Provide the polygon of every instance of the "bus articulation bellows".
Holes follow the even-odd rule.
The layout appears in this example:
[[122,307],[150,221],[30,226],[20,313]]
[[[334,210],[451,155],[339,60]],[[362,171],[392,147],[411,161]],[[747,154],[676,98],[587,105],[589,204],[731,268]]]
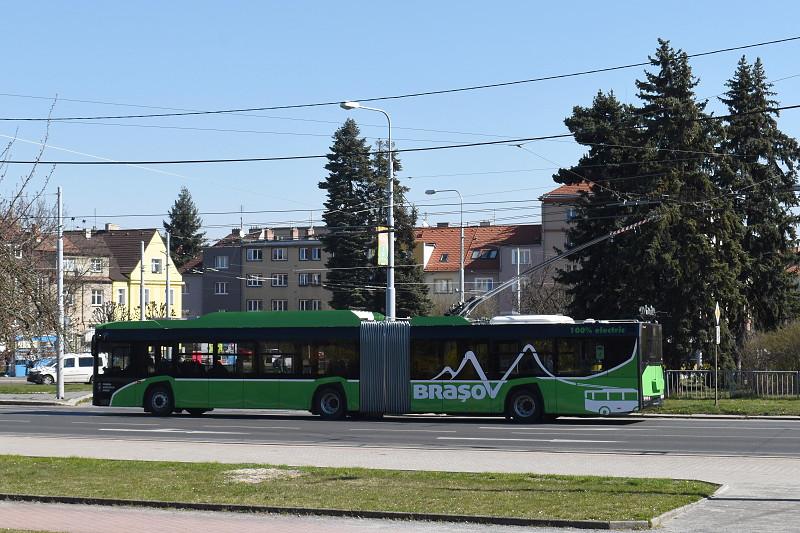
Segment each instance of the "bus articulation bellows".
[[[185,410],[194,416],[215,408],[306,409],[326,419],[339,419],[351,412],[372,415],[419,413],[478,414],[505,416],[519,422],[534,422],[557,415],[604,415],[633,412],[664,399],[660,324],[635,321],[575,321],[565,316],[509,316],[476,323],[462,317],[416,317],[406,321],[385,322],[380,314],[352,311],[214,313],[192,320],[157,320],[107,323],[97,327],[91,346],[95,356],[94,405],[143,408],[154,415],[164,416]],[[107,368],[98,368],[101,353],[107,355]]]

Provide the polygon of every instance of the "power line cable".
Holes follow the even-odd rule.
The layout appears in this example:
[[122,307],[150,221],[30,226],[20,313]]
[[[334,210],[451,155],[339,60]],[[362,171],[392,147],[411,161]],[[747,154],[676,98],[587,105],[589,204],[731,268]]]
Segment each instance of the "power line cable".
[[[331,101],[313,103],[217,110],[191,111],[168,113],[117,115],[73,117],[55,117],[51,118],[37,117],[0,117],[0,121],[54,121],[153,118],[241,113],[260,111],[296,109],[338,105],[345,100],[353,100],[361,102],[369,102],[393,100],[473,91],[562,79],[651,65],[649,61],[587,70],[564,74],[553,75],[514,81],[468,86],[459,88],[425,91],[388,96],[364,98],[348,98]],[[786,38],[766,41],[733,47],[729,47],[687,55],[687,57],[699,57],[740,50],[800,40],[800,35]]]

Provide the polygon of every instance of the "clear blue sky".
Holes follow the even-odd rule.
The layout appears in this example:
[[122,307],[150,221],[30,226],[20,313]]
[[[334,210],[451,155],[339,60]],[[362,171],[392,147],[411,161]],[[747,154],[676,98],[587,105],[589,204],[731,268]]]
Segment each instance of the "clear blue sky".
[[[33,0],[4,6],[4,74],[0,83],[0,117],[45,116],[56,94],[55,116],[137,114],[164,110],[136,106],[204,110],[346,100],[509,81],[644,61],[662,37],[690,53],[800,35],[800,6],[791,2],[561,2],[557,7],[538,2],[233,2],[46,2]],[[182,186],[188,186],[201,212],[309,209],[318,223],[324,197],[316,184],[325,177],[324,160],[298,161],[151,167],[57,167],[46,191],[53,194],[57,185],[64,187],[66,212],[77,217],[70,227],[116,222],[124,227],[159,226]],[[380,114],[363,111],[348,112],[332,107],[232,115],[51,124],[45,158],[137,160],[223,158],[325,154],[336,128],[351,115],[369,139],[386,138],[385,119]],[[642,77],[642,67],[618,72],[479,91],[374,103],[391,113],[397,148],[564,133],[563,120],[575,105],[588,105],[597,90],[614,90],[622,100],[635,101],[634,79]],[[530,153],[506,145],[402,155],[402,178],[430,223],[457,220],[458,214],[435,214],[455,208],[421,205],[447,201],[448,195],[424,196],[427,188],[458,188],[469,202],[531,200],[530,204],[470,206],[498,211],[466,214],[465,220],[495,219],[499,223],[539,222],[538,197],[552,187],[553,167],[572,164],[582,152],[576,144],[562,140],[529,144]],[[787,78],[774,84],[781,104],[800,104],[799,41],[745,51],[751,61],[760,55],[771,79]],[[701,82],[696,94],[711,98],[709,110],[724,110],[714,97],[723,91],[742,51],[694,59],[692,65]],[[1,122],[0,135],[17,137],[13,158],[30,158],[45,131],[41,123]],[[244,214],[245,226],[308,221],[310,213]],[[203,214],[209,237],[220,237],[239,224],[239,213],[224,215]],[[779,124],[789,134],[800,138],[800,110],[784,112]],[[13,167],[0,189],[4,193],[25,168]],[[157,214],[153,217],[108,218],[120,214]]]

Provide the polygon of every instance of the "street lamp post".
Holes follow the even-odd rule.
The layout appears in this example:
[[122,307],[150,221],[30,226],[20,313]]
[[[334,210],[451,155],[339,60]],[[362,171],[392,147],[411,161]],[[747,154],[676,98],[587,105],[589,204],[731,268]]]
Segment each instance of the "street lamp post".
[[394,257],[395,238],[394,229],[394,200],[393,187],[394,183],[393,170],[393,159],[391,137],[391,119],[388,113],[381,109],[363,106],[358,102],[349,101],[340,103],[340,107],[346,110],[363,109],[382,113],[386,117],[388,124],[388,157],[389,173],[386,192],[388,208],[387,219],[388,243],[387,281],[386,296],[386,321],[394,321],[396,317],[394,271],[394,266],[395,262]]
[[463,212],[463,198],[460,192],[454,189],[439,189],[437,190],[431,189],[424,192],[428,195],[433,195],[442,192],[453,192],[458,195],[460,202],[460,254],[459,287],[460,296],[459,297],[459,303],[463,304],[465,300],[464,262],[464,235]]

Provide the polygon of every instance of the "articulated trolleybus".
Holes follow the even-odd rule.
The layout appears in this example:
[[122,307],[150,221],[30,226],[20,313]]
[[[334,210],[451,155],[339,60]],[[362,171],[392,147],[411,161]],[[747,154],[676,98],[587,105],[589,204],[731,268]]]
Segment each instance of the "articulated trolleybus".
[[[413,318],[407,321],[385,322],[379,314],[351,311],[214,313],[192,320],[117,322],[97,326],[92,345],[95,362],[93,405],[141,408],[160,417],[183,411],[197,415],[215,408],[307,409],[325,419],[338,419],[350,413],[371,415],[417,413],[502,415],[525,424],[560,415],[607,415],[633,412],[662,401],[664,388],[660,325],[636,321],[576,321],[564,316],[507,316],[476,323],[459,316]],[[108,361],[104,370],[97,365],[102,360]]]

